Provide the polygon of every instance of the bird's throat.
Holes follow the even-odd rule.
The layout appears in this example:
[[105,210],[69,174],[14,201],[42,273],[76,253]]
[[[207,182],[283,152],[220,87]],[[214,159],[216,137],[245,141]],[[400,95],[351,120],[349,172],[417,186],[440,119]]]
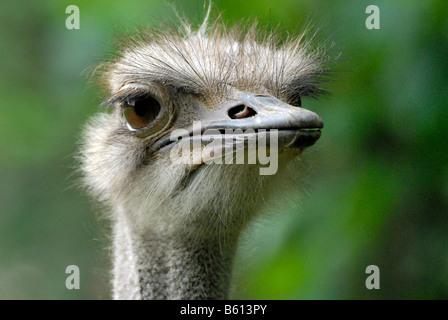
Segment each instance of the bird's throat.
[[138,232],[124,219],[117,219],[114,229],[114,268],[113,291],[114,299],[226,299],[228,294],[232,267],[236,248],[237,236],[217,239],[190,239],[181,237],[156,234],[149,232]]

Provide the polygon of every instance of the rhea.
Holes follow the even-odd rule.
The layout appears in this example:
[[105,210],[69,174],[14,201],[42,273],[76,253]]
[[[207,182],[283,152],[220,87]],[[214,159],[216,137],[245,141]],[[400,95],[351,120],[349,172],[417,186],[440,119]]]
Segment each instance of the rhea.
[[[289,186],[285,179],[296,177],[303,151],[319,140],[323,123],[318,115],[301,107],[302,97],[316,97],[322,93],[321,83],[328,71],[326,54],[321,46],[313,46],[304,33],[294,38],[281,39],[272,32],[260,32],[256,26],[226,28],[221,21],[209,22],[207,18],[197,29],[182,20],[178,29],[143,31],[124,42],[117,57],[100,65],[101,77],[107,88],[107,97],[103,104],[110,112],[99,112],[86,127],[81,157],[85,184],[92,195],[107,207],[113,227],[113,258],[112,283],[114,299],[228,299],[233,262],[241,233],[265,206],[274,191],[281,197]],[[172,152],[180,140],[184,143],[193,141],[193,124],[200,120],[202,134],[211,129],[224,134],[227,129],[233,129],[232,144],[246,140],[245,132],[250,128],[253,137],[270,130],[277,132],[278,155],[278,171],[272,175],[260,175],[260,164],[194,163],[173,161]],[[188,132],[178,139],[172,139],[172,134],[177,128]],[[201,146],[206,146],[210,137],[205,134],[200,137]]]

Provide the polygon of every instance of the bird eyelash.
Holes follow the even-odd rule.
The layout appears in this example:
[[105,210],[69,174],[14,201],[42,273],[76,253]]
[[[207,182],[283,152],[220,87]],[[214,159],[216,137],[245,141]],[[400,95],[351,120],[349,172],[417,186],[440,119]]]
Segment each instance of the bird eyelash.
[[103,105],[108,106],[110,106],[116,103],[121,104],[123,104],[134,105],[137,100],[144,98],[150,95],[149,93],[145,92],[132,92],[134,93],[125,94],[121,94],[118,96],[114,96],[106,100],[105,104]]
[[157,100],[157,95],[153,94],[148,88],[138,88],[132,87],[124,90],[121,90],[115,94],[103,101],[100,105],[105,107],[109,107],[115,103],[133,105],[137,100],[145,98],[149,96]]

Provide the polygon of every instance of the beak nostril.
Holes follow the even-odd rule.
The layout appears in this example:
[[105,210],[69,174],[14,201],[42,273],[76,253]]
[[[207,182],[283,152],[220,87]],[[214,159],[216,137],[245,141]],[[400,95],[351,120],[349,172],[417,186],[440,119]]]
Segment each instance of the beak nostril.
[[257,114],[256,111],[251,108],[244,105],[238,105],[233,107],[228,110],[228,114],[231,119],[238,119],[249,118],[254,116]]

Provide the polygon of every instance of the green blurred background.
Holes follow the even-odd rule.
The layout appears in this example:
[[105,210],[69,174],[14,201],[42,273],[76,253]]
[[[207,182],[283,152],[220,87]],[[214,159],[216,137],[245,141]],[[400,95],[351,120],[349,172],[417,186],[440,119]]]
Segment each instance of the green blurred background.
[[[285,194],[285,205],[267,210],[280,212],[254,226],[245,237],[235,273],[236,289],[235,298],[254,299],[448,299],[448,62],[448,1],[343,1],[291,0],[215,1],[214,7],[229,24],[249,17],[258,19],[263,27],[279,26],[283,33],[293,33],[310,20],[323,25],[319,38],[336,43],[335,52],[342,52],[335,81],[326,86],[333,94],[319,101],[305,99],[303,105],[321,115],[325,124],[322,138],[310,153],[314,162],[308,195]],[[109,299],[108,223],[95,214],[95,206],[77,185],[76,163],[74,159],[82,126],[90,116],[99,111],[97,105],[101,97],[82,72],[111,53],[113,41],[118,34],[145,25],[156,26],[160,20],[176,21],[173,9],[165,1],[1,1],[0,6],[0,89],[2,93],[0,126],[0,299]],[[204,17],[203,1],[170,1],[196,24]],[[81,290],[65,289],[65,267],[72,264],[79,266],[81,273]],[[369,30],[365,28],[366,8],[371,3],[380,7],[381,30]],[[79,5],[81,15],[81,30],[67,30],[65,8],[71,4]],[[367,290],[365,285],[367,265],[378,265],[381,272],[381,290]]]

